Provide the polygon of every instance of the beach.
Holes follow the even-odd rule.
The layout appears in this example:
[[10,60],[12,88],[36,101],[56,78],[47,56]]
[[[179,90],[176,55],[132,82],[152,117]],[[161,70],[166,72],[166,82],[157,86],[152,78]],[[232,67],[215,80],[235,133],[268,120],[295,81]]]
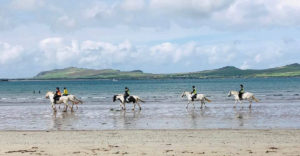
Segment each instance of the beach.
[[222,155],[279,155],[300,156],[300,130],[242,130],[209,129],[205,130],[113,130],[91,131],[0,131],[0,155],[89,155],[175,155],[213,155],[217,156]]
[[[140,155],[148,155],[152,156],[163,155],[210,155],[216,156],[241,155],[280,155],[300,156],[300,94],[300,78],[287,78],[285,79],[232,79],[200,80],[151,80],[95,81],[23,81],[1,82],[0,93],[0,155]],[[59,109],[57,104],[57,112],[53,112],[48,99],[45,98],[45,92],[57,86],[67,86],[70,92],[83,101],[74,111],[63,112],[63,106]],[[132,94],[137,95],[146,102],[141,104],[142,110],[132,110],[133,104],[126,104],[126,110],[121,110],[118,102],[112,102],[113,94],[121,93],[123,86],[127,86],[132,90]],[[247,90],[254,93],[259,102],[252,104],[252,109],[248,108],[249,102],[245,102],[234,107],[234,101],[232,97],[228,97],[228,91],[236,89],[242,81],[247,86]],[[196,103],[194,108],[192,104],[186,109],[187,99],[180,97],[183,91],[190,89],[192,85],[197,85],[200,93],[205,93],[212,102],[206,103],[206,107],[200,110],[200,102]],[[41,93],[36,92],[41,89]]]

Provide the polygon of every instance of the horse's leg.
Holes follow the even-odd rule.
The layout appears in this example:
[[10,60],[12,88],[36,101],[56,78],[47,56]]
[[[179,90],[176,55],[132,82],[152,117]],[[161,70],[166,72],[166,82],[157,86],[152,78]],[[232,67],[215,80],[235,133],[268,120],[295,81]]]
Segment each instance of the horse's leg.
[[206,100],[203,100],[203,105],[205,109],[207,107],[205,101]]
[[188,108],[188,104],[189,106],[190,102],[189,100],[186,107],[187,110]]
[[235,103],[234,108],[236,108],[237,100],[235,100]]
[[124,104],[120,103],[120,106],[123,111],[123,105]]
[[204,108],[203,107],[203,100],[201,100],[200,103],[201,104],[200,109]]
[[64,102],[65,106],[65,110],[62,112],[67,112],[67,110],[69,106],[68,102]]
[[136,104],[137,103],[133,103],[134,106],[132,110],[135,110]]
[[72,103],[71,110],[71,112],[74,112],[73,108],[74,104],[75,103]]
[[240,99],[239,102],[242,108],[243,108],[243,103]]
[[139,110],[141,110],[141,107],[139,103],[137,103],[139,107]]
[[249,100],[250,105],[249,103],[249,109],[250,109],[252,104],[252,100]]
[[55,113],[57,111],[54,103],[52,103],[52,108]]

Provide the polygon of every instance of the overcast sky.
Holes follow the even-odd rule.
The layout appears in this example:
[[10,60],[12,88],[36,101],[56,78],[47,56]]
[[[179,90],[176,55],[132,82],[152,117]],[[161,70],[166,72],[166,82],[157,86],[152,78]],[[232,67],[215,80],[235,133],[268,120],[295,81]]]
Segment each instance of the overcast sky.
[[32,77],[41,71],[59,68],[65,68],[71,66],[98,69],[110,68],[124,70],[142,69],[144,72],[159,73],[184,72],[218,68],[224,66],[234,66],[244,69],[251,68],[260,69],[300,62],[300,0],[294,0],[123,0],[105,0],[101,1],[93,0],[0,0],[0,78],[13,78]]

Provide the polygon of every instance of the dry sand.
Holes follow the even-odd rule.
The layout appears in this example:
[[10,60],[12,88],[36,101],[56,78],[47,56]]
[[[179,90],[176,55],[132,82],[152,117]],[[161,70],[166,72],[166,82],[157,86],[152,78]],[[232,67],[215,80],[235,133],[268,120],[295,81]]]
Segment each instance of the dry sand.
[[115,155],[149,155],[153,156],[162,155],[218,155],[230,155],[300,155],[300,130],[108,130],[106,131],[0,131],[0,155]]

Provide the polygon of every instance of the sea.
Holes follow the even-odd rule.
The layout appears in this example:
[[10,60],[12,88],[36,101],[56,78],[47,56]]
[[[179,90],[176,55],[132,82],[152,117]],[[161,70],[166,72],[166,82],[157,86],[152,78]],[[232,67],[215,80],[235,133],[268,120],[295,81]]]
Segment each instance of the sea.
[[[131,129],[300,129],[300,78],[250,78],[248,79],[194,79],[146,80],[64,80],[56,81],[52,80],[46,81],[0,81],[0,130],[108,130]],[[59,111],[53,112],[49,99],[44,98],[47,91],[55,91],[55,87],[67,88],[70,94],[74,95],[83,101],[74,112],[69,111],[63,113],[63,106],[56,106]],[[126,86],[130,89],[131,94],[138,96],[146,102],[141,104],[143,110],[132,110],[133,104],[126,104],[126,110],[121,110],[120,106],[118,101],[113,102],[113,95],[118,94],[123,94]],[[245,101],[234,108],[234,101],[233,97],[227,97],[230,90],[239,90],[240,84],[245,85],[245,91],[252,92],[259,101],[258,103],[253,103],[251,109],[248,108],[249,102]],[[195,101],[195,109],[191,104],[186,110],[187,99],[180,97],[184,91],[191,91],[194,84],[198,93],[205,94],[212,102],[206,104],[206,108],[200,109],[200,103]]]

